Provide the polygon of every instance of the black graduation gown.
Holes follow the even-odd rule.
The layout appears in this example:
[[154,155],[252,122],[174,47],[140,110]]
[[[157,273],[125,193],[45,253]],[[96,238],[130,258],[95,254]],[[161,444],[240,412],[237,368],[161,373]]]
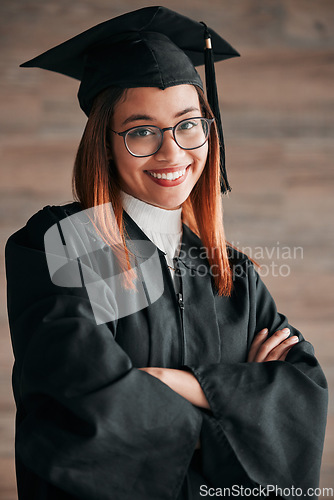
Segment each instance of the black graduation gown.
[[[277,312],[275,303],[250,261],[242,254],[231,255],[230,261],[234,272],[234,286],[231,298],[217,296],[200,241],[187,226],[183,225],[182,257],[176,262],[181,274],[183,305],[181,309],[163,253],[158,251],[164,283],[163,293],[158,300],[137,312],[114,321],[96,324],[85,287],[56,286],[50,279],[44,247],[44,233],[55,223],[80,210],[78,202],[64,206],[47,206],[32,217],[25,226],[10,237],[6,246],[6,267],[8,286],[8,311],[15,362],[13,372],[13,389],[17,407],[16,430],[16,460],[19,500],[67,500],[71,499],[90,500],[175,500],[179,498],[204,498],[198,491],[199,481],[215,488],[270,485],[280,488],[302,488],[303,492],[318,485],[327,409],[327,389],[325,377],[315,357],[312,346],[291,326],[291,335],[298,335],[300,340],[291,350],[284,362],[247,363],[246,359],[254,334],[266,326],[270,333],[289,325],[286,317]],[[137,368],[147,366],[190,369],[202,386],[212,411],[196,408],[160,381]],[[128,215],[124,214],[130,240],[148,239]],[[101,259],[110,259],[110,248],[101,249]],[[202,443],[200,452],[194,452],[199,437]],[[281,496],[293,497],[286,489]]]

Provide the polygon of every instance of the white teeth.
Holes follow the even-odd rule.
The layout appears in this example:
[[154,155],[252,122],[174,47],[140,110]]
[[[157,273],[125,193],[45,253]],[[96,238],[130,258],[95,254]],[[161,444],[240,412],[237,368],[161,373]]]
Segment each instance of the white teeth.
[[149,174],[156,178],[161,179],[171,180],[175,180],[184,175],[186,170],[186,169],[181,170],[183,171],[169,172],[167,174],[165,173],[161,173],[163,174],[157,173],[149,172]]

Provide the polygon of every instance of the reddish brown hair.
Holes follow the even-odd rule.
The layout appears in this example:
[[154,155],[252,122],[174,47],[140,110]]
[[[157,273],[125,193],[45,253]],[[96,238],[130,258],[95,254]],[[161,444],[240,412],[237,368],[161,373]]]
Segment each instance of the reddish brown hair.
[[[115,106],[125,95],[126,89],[111,87],[100,93],[96,98],[78,149],[74,167],[72,183],[74,198],[86,209],[111,203],[116,218],[111,217],[111,211],[103,208],[98,210],[95,222],[101,235],[105,241],[113,247],[122,267],[128,269],[128,254],[125,261],[123,252],[119,251],[119,239],[115,234],[120,234],[124,247],[126,237],[122,213],[122,204],[117,172],[114,164],[108,160],[108,138],[110,125]],[[207,162],[203,172],[188,198],[183,204],[182,216],[183,220],[200,238],[207,251],[207,256],[211,269],[217,269],[212,275],[219,295],[230,295],[232,287],[232,274],[229,264],[223,225],[223,214],[220,184],[220,170],[219,141],[215,123],[210,132]],[[198,93],[200,103],[204,117],[213,118],[210,108],[203,93],[199,88],[195,87]],[[115,219],[117,226],[118,231],[115,230]]]

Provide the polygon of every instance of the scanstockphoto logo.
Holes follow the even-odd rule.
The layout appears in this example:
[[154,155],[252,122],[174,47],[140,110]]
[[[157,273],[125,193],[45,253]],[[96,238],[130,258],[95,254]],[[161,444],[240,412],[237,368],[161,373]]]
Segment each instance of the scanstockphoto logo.
[[233,246],[253,260],[260,266],[258,270],[259,275],[263,278],[268,276],[277,277],[288,277],[291,272],[291,264],[293,261],[302,260],[304,257],[304,249],[300,246],[293,246],[293,247],[285,245],[278,241],[272,246],[265,246],[247,247],[241,246],[239,242],[233,243]]
[[276,485],[268,485],[266,486],[260,485],[252,487],[246,487],[242,485],[233,485],[230,487],[218,488],[209,487],[204,484],[199,487],[199,494],[201,497],[222,498],[234,497],[249,498],[264,498],[268,497],[283,498],[298,498],[302,497],[312,499],[318,498],[319,496],[326,497],[333,497],[333,488],[325,488],[327,487],[319,488],[312,488],[312,487],[305,489],[292,485],[288,487],[280,487]]
[[[116,320],[139,311],[158,300],[163,293],[164,287],[162,271],[156,246],[152,242],[145,240],[130,241],[130,250],[132,255],[129,261],[130,265],[129,270],[120,272],[119,256],[126,260],[126,252],[116,222],[111,204],[109,203],[82,211],[67,217],[50,227],[45,234],[44,240],[47,263],[52,282],[58,286],[72,288],[86,288],[97,325]],[[98,220],[98,214],[108,212],[109,220],[113,225],[113,236],[118,249],[117,258],[101,236],[94,221]],[[124,283],[128,277],[133,287],[126,287]]]
[[[239,242],[230,244],[231,258],[230,263],[233,279],[242,278],[246,278],[248,271],[248,267],[254,265],[250,262],[253,261],[257,264],[256,268],[259,275],[263,278],[270,276],[277,277],[289,277],[292,268],[291,261],[302,260],[304,255],[303,247],[292,247],[280,244],[278,240],[274,246],[243,247]],[[214,278],[220,276],[220,270],[216,264],[209,265],[208,260],[213,259],[217,248],[208,249],[203,246],[185,246],[181,245],[178,258],[182,261],[190,262],[190,266],[197,275],[203,277],[209,275]],[[188,272],[185,268],[179,268],[179,274],[181,277]],[[245,257],[252,259],[245,262]]]

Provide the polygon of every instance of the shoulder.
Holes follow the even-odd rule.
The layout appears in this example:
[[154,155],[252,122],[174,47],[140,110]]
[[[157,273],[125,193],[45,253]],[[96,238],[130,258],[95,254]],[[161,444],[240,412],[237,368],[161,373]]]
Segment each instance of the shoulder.
[[247,279],[248,281],[254,283],[255,287],[259,276],[257,270],[258,264],[251,259],[248,255],[242,252],[237,248],[233,247],[228,244],[227,247],[229,262],[232,273],[234,285],[235,285],[241,280]]
[[[188,260],[188,264],[192,267],[196,266],[196,261],[199,265],[203,265],[203,256],[207,257],[210,253],[210,249],[207,249],[203,244],[200,238],[185,224],[183,224],[182,257],[183,256],[181,260]],[[249,256],[227,242],[227,252],[229,263],[232,272],[234,284],[239,280],[237,279],[252,278],[257,279],[257,274],[255,268],[256,265]]]
[[237,248],[232,246],[229,244],[227,244],[227,251],[230,264],[232,267],[235,266],[254,267],[254,261],[246,254],[241,251]]
[[37,212],[28,220],[26,225],[29,229],[33,229],[42,225],[44,229],[44,227],[54,223],[63,219],[68,216],[75,214],[82,210],[83,210],[79,202],[73,202],[63,205],[47,205]]
[[10,247],[13,243],[34,248],[38,248],[43,246],[44,236],[47,230],[56,223],[70,215],[74,214],[82,210],[81,205],[77,202],[73,202],[65,205],[47,205],[30,217],[25,226],[14,233],[10,236],[6,244],[6,248]]
[[[228,258],[231,266],[236,265],[253,265],[252,261],[246,254],[242,252],[237,248],[226,242]],[[201,249],[205,248],[199,236],[193,232],[187,224],[183,223],[183,239],[187,244],[197,248]]]

